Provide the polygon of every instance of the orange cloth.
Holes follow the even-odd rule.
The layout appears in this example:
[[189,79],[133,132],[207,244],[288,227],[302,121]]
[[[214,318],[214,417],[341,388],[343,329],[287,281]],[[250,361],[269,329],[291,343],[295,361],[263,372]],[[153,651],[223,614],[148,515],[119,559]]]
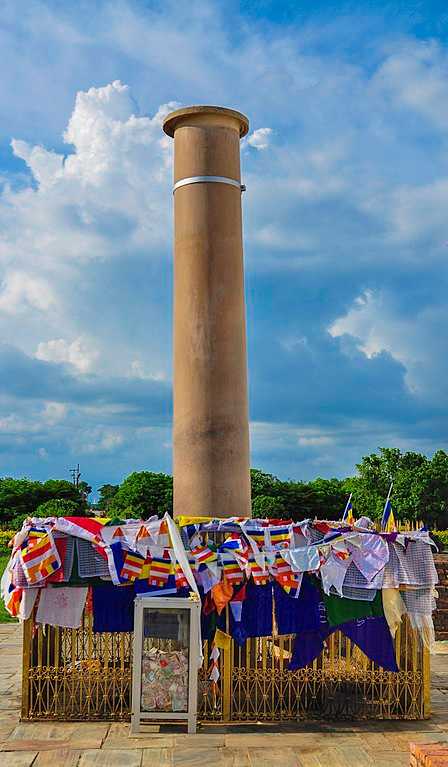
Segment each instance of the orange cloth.
[[212,597],[217,609],[218,614],[219,616],[226,605],[231,599],[233,595],[233,588],[226,580],[222,580],[221,582],[212,587]]

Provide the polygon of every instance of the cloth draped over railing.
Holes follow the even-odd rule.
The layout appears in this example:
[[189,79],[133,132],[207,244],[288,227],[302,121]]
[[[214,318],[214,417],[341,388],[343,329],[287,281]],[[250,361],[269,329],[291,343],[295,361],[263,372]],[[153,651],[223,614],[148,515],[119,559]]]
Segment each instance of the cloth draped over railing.
[[[240,646],[249,638],[292,633],[297,637],[289,668],[302,668],[318,656],[329,636],[339,629],[370,658],[388,671],[398,671],[392,640],[403,614],[408,614],[412,628],[420,633],[427,648],[433,643],[432,613],[435,608],[437,576],[431,548],[432,543],[426,530],[387,533],[375,532],[367,519],[362,526],[306,520],[302,522],[237,518],[224,519],[179,518],[175,522],[167,515],[146,520],[115,520],[71,517],[28,520],[13,540],[11,558],[2,579],[2,595],[9,613],[24,620],[32,616],[37,623],[75,628],[80,626],[84,609],[92,611],[94,632],[133,631],[133,601],[136,593],[194,595],[202,600],[202,638],[213,641],[216,630],[227,631]],[[212,674],[216,679],[219,653],[215,653]],[[226,627],[224,617],[227,611],[230,618]]]

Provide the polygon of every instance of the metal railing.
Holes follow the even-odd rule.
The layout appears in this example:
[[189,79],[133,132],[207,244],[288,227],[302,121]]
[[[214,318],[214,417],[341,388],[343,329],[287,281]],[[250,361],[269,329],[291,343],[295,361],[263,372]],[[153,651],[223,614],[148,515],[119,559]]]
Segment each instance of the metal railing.
[[[338,631],[330,636],[321,655],[310,666],[294,671],[288,671],[294,640],[293,636],[274,636],[248,639],[242,648],[232,640],[228,649],[220,651],[220,678],[215,686],[208,679],[210,645],[204,642],[204,665],[199,674],[199,719],[204,722],[266,722],[308,719],[367,719],[424,719],[430,715],[430,655],[405,619],[397,631],[395,647],[399,673],[385,671],[365,656],[352,642]],[[130,719],[132,660],[132,633],[93,633],[92,614],[84,613],[82,628],[76,629],[36,626],[30,618],[24,625],[22,720],[126,720]]]

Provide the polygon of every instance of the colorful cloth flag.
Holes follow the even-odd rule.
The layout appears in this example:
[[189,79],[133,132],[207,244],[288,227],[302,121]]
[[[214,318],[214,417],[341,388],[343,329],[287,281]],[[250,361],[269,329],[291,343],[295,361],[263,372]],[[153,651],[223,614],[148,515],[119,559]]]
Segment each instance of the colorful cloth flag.
[[382,531],[387,532],[394,532],[396,529],[396,525],[390,499],[389,497],[386,501],[383,512],[381,523],[381,527]]
[[262,529],[244,529],[247,536],[255,542],[259,548],[263,547],[265,544],[265,531]]
[[216,552],[211,550],[208,546],[198,546],[191,550],[191,553],[195,560],[197,564],[209,564],[217,561],[217,557]]
[[176,588],[179,589],[184,588],[189,586],[188,581],[185,575],[179,562],[176,562],[174,567],[175,581]]
[[120,585],[123,581],[120,576],[123,567],[124,559],[124,555],[120,541],[117,541],[105,547],[107,558],[110,577],[115,585]]
[[249,563],[250,571],[255,584],[258,585],[264,585],[268,582],[269,578],[268,572],[257,563],[253,557],[249,557]]
[[137,578],[141,578],[141,574],[145,563],[145,557],[135,552],[130,552],[128,551],[124,553],[124,559],[122,568],[120,574],[120,578],[130,581],[133,581]]
[[166,587],[171,572],[172,566],[168,551],[166,549],[162,557],[152,557],[150,568],[149,585],[158,586],[156,587],[162,588]]
[[229,558],[223,559],[223,570],[224,578],[233,585],[237,585],[243,582],[244,574],[241,569],[239,565],[233,557]]
[[43,580],[58,570],[61,565],[61,561],[53,537],[49,531],[44,535],[22,544],[20,553],[22,565],[28,584],[33,585]]
[[[8,601],[5,604],[6,609],[12,617],[18,617],[19,615],[22,598],[22,596],[25,590],[21,588],[14,588],[12,592],[10,593]],[[39,589],[35,589],[32,591],[39,591]]]
[[348,501],[343,515],[342,520],[343,521],[350,525],[352,525],[355,523],[355,519],[353,513],[353,508],[351,498],[351,494],[350,497]]
[[146,580],[149,579],[150,575],[150,571],[151,563],[152,559],[150,555],[147,555],[143,565],[142,569],[138,578],[142,580]]
[[290,539],[290,532],[289,527],[281,526],[277,526],[268,528],[271,544],[274,546],[287,543]]
[[144,525],[142,525],[136,537],[136,541],[139,541],[145,538],[149,537],[150,534]]
[[298,575],[294,573],[291,566],[282,556],[280,552],[276,552],[275,558],[272,570],[275,580],[285,589],[297,588],[299,581]]

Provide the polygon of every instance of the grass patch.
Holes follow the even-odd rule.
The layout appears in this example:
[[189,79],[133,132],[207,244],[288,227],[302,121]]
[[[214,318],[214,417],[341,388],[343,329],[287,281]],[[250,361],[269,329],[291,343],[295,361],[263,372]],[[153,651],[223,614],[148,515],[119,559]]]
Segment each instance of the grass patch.
[[[11,622],[17,623],[17,619],[11,617],[4,607],[3,601],[0,597],[0,623],[4,623]],[[5,568],[9,560],[10,556],[9,554],[0,554],[0,577],[2,576]]]

